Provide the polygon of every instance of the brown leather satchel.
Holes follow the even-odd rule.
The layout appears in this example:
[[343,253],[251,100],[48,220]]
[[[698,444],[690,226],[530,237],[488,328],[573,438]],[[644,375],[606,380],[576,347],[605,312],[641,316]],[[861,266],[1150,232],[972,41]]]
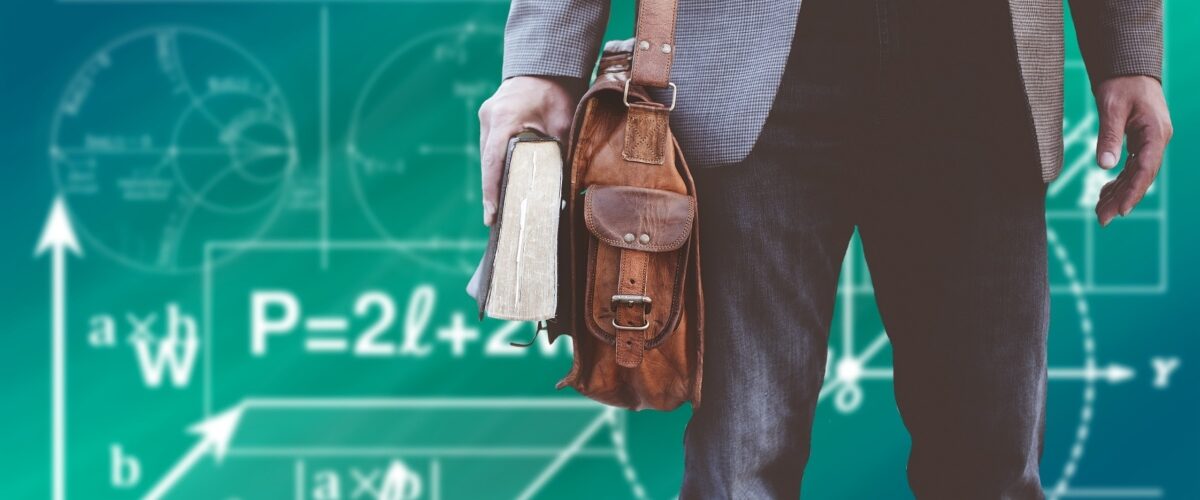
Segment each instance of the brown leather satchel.
[[[565,332],[574,338],[574,358],[571,370],[557,385],[561,388],[570,385],[583,395],[607,404],[634,409],[672,409],[687,401],[699,405],[702,375],[703,327],[696,193],[691,174],[669,126],[669,112],[674,108],[675,85],[668,80],[674,45],[674,0],[641,0],[639,7],[636,39],[607,43],[599,64],[598,75],[576,110],[563,184],[566,212],[560,223],[558,314],[547,326],[551,341]],[[652,100],[646,87],[670,89],[672,102],[667,106]]]

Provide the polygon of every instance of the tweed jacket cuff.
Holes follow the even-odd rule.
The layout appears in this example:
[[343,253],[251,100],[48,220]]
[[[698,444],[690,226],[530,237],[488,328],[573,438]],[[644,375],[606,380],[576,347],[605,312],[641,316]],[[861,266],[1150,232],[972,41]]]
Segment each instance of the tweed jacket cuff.
[[511,6],[504,39],[504,57],[501,77],[505,79],[515,76],[554,76],[579,78],[587,81],[593,72],[609,13],[610,0],[514,0]]
[[1146,75],[1161,81],[1163,57],[1163,8],[1161,0],[1075,0],[1071,4],[1081,50],[1090,78],[1094,84],[1114,76],[1135,75]]

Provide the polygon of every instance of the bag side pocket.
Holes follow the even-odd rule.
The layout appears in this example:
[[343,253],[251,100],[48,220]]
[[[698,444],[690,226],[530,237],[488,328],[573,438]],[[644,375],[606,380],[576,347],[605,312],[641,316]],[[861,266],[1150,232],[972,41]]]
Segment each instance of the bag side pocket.
[[615,348],[617,363],[628,368],[641,364],[645,350],[657,348],[677,327],[683,304],[687,257],[686,244],[691,236],[696,209],[694,196],[663,190],[637,187],[593,185],[588,188],[584,203],[584,221],[589,233],[587,278],[584,316],[588,329],[593,335]]

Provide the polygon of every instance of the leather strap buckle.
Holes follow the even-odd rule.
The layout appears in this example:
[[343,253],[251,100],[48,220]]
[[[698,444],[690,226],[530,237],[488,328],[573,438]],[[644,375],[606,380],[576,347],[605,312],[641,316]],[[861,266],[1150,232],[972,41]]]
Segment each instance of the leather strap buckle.
[[644,304],[645,312],[649,312],[652,304],[652,300],[650,296],[640,295],[617,294],[612,296],[611,302],[622,302],[631,305],[639,303]]
[[[671,104],[666,111],[672,111],[675,109],[678,91],[676,84],[672,82],[668,82],[668,85],[672,92]],[[628,99],[631,82],[631,79],[626,79],[624,88],[623,97],[624,104],[628,107],[630,106]]]
[[647,330],[650,326],[650,322],[648,318],[643,325],[634,327],[629,326],[625,326],[617,324],[615,317],[611,322],[613,327],[619,330],[627,330],[642,331]]
[[[634,305],[639,303],[643,305],[645,314],[649,314],[653,300],[649,296],[641,295],[617,294],[612,296],[611,302],[615,304],[619,302],[629,305]],[[643,331],[649,328],[651,323],[648,317],[642,326],[630,326],[618,325],[615,316],[612,320],[612,326],[619,330],[626,330]]]

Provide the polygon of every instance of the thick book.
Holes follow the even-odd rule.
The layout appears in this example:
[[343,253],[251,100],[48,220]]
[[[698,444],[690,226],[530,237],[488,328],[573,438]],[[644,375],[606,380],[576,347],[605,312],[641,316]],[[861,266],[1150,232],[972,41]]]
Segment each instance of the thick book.
[[563,156],[557,139],[533,132],[523,132],[510,140],[501,180],[496,218],[491,226],[487,249],[466,290],[478,301],[480,320],[485,316],[504,320],[538,321],[553,319],[557,308],[558,230],[562,206]]

